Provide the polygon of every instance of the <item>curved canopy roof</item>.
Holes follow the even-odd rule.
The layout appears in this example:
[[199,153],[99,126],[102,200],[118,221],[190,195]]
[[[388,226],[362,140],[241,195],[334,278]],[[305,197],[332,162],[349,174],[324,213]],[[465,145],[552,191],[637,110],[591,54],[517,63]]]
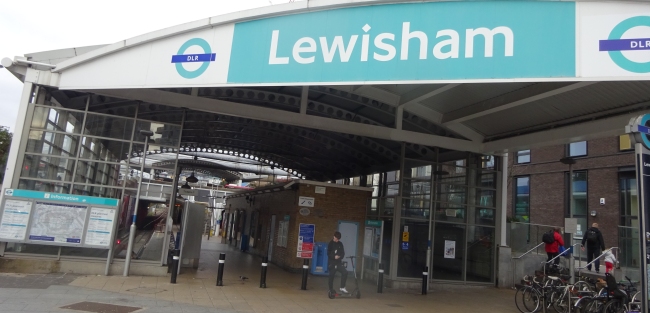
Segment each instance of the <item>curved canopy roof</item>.
[[[629,119],[649,109],[650,71],[635,71],[615,56],[618,52],[633,63],[643,59],[636,51],[612,52],[608,45],[632,41],[639,33],[621,33],[618,39],[609,38],[622,26],[641,12],[650,12],[648,3],[536,2],[441,2],[321,0],[285,4],[204,19],[129,39],[110,45],[27,54],[27,61],[17,58],[9,69],[19,78],[52,87],[56,99],[65,106],[81,105],[81,98],[91,92],[91,110],[116,112],[139,107],[138,116],[154,121],[183,124],[181,149],[188,157],[197,154],[200,162],[219,163],[219,171],[267,173],[272,170],[304,175],[310,179],[326,180],[397,169],[403,141],[409,159],[450,160],[469,152],[490,154],[622,134]],[[164,163],[164,153],[151,160]],[[240,156],[239,160],[227,159],[220,155]],[[30,71],[48,75],[29,75]]]

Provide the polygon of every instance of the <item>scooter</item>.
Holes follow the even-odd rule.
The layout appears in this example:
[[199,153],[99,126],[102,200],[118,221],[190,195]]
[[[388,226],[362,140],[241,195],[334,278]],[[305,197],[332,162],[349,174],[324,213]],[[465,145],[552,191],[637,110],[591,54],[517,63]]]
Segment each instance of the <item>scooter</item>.
[[353,272],[355,281],[355,287],[351,292],[347,293],[339,293],[338,291],[334,290],[329,290],[328,292],[328,296],[330,299],[334,299],[338,297],[345,298],[350,298],[355,297],[359,300],[361,295],[360,292],[358,283],[358,279],[356,274],[356,270],[354,262],[355,256],[350,256],[351,263],[353,268]]

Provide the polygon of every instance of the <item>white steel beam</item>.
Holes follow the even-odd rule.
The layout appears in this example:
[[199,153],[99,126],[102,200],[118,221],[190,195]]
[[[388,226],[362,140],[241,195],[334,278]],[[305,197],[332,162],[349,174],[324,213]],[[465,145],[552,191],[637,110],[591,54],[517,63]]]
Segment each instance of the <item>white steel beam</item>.
[[571,84],[563,83],[541,83],[535,84],[529,87],[514,91],[510,93],[474,104],[445,114],[442,119],[443,125],[449,123],[454,122],[459,123],[522,105],[557,95],[580,88],[594,84],[599,82],[580,82]]
[[440,94],[445,92],[460,85],[455,83],[454,84],[438,85],[422,85],[411,91],[401,96],[400,105],[405,106],[408,110],[411,105],[417,104],[422,101]]
[[429,146],[436,146],[448,149],[463,151],[478,152],[480,148],[480,144],[464,140],[385,127],[358,123],[346,121],[279,110],[214,99],[188,96],[181,94],[151,89],[101,89],[88,91],[98,94],[125,99],[130,99],[177,107],[182,107],[194,110],[248,118],[309,128],[369,137],[374,138],[404,142]]

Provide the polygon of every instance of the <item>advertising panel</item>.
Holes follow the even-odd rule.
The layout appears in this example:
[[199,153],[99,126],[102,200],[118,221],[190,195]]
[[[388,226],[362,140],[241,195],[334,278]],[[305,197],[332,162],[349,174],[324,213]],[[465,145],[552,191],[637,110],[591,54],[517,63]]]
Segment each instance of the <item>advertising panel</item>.
[[2,217],[0,224],[0,239],[17,240],[25,240],[26,232],[30,217],[33,201],[11,200],[6,200],[3,208]]

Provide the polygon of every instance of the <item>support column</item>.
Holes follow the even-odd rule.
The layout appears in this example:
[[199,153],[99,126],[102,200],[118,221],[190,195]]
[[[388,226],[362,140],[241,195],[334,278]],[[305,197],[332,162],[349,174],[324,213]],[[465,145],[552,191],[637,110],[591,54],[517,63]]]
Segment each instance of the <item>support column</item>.
[[300,114],[306,115],[308,100],[309,86],[303,86],[302,89],[301,97],[300,110]]
[[7,161],[5,174],[2,186],[5,188],[16,188],[20,171],[18,162],[22,162],[22,158],[18,157],[24,155],[24,151],[20,147],[24,137],[26,138],[28,131],[25,127],[29,128],[30,121],[27,121],[29,103],[34,91],[34,85],[30,82],[26,82],[24,83],[18,112],[15,127],[13,130],[13,137]]
[[403,116],[404,107],[403,105],[396,107],[395,126],[396,124],[395,129],[400,130],[402,130]]
[[500,186],[501,190],[500,195],[497,199],[497,216],[499,217],[498,222],[498,228],[500,232],[500,239],[499,246],[507,246],[507,229],[506,231],[507,223],[506,221],[507,217],[507,205],[508,183],[508,165],[509,161],[508,157],[508,153],[504,153],[501,157],[502,160],[501,165],[501,175],[497,179],[497,186]]

